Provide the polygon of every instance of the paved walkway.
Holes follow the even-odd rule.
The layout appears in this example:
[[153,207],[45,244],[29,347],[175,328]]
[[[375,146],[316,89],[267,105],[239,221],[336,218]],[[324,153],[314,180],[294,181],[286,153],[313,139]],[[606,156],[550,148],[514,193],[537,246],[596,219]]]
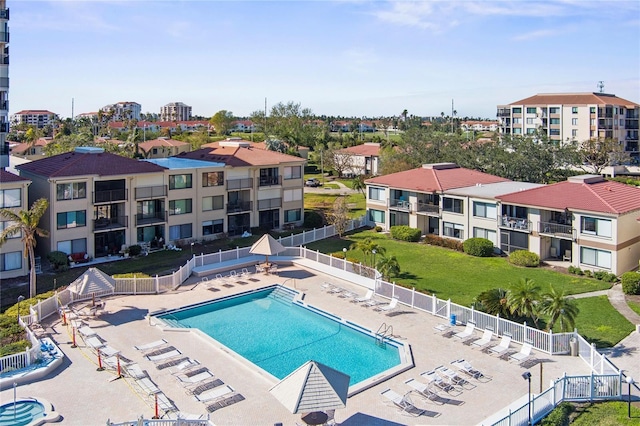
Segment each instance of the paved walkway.
[[637,325],[640,324],[640,316],[631,309],[626,302],[624,293],[623,293],[621,284],[617,284],[607,291],[607,295],[609,300],[613,307],[617,309],[623,316],[633,324]]
[[339,186],[339,189],[334,189],[319,187],[313,188],[315,187],[305,187],[303,192],[310,193],[333,194],[343,195],[341,194],[351,194],[359,192],[348,187],[341,182],[337,181],[332,181],[325,179],[325,184],[334,184]]

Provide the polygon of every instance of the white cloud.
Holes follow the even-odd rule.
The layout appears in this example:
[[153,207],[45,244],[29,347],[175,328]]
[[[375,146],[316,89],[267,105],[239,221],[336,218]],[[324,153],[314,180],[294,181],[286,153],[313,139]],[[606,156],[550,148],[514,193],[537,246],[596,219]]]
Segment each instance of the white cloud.
[[531,31],[526,33],[520,34],[514,37],[513,36],[513,40],[518,41],[526,41],[543,38],[551,37],[556,36],[565,31],[559,31],[556,29],[541,29],[539,30]]

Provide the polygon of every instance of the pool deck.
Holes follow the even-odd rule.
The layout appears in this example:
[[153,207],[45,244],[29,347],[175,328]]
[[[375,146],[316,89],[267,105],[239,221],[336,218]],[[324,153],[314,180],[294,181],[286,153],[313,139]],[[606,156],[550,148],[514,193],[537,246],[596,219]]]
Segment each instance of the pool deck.
[[[300,415],[291,414],[267,391],[276,383],[266,375],[216,348],[209,340],[189,331],[164,330],[149,323],[147,313],[174,308],[277,283],[283,283],[304,293],[304,301],[369,329],[376,330],[383,322],[392,325],[395,337],[411,344],[415,367],[348,399],[346,408],[336,411],[336,421],[343,425],[468,425],[477,424],[527,394],[528,384],[521,376],[526,368],[494,357],[463,344],[457,339],[444,337],[433,329],[444,320],[423,312],[403,306],[387,315],[365,308],[323,291],[321,283],[330,282],[364,295],[366,289],[322,273],[297,266],[288,266],[281,269],[279,275],[254,275],[257,281],[244,280],[248,284],[229,287],[218,286],[220,291],[208,291],[198,277],[192,276],[178,290],[160,295],[120,296],[107,299],[105,313],[85,321],[110,346],[120,350],[123,356],[139,364],[164,393],[174,402],[182,413],[206,414],[205,406],[187,393],[168,369],[159,370],[132,347],[164,338],[185,355],[197,360],[246,399],[211,413],[210,420],[217,425],[294,425],[301,422]],[[153,401],[140,396],[134,389],[133,379],[116,379],[112,371],[97,371],[97,358],[77,335],[78,348],[71,348],[72,340],[68,330],[58,318],[51,317],[44,321],[45,330],[67,356],[61,368],[42,380],[17,387],[18,397],[41,397],[50,401],[63,418],[62,424],[77,425],[104,425],[108,419],[114,422],[133,421],[143,414],[147,419],[154,415]],[[411,389],[403,382],[409,378],[420,379],[420,373],[460,358],[466,359],[476,368],[493,378],[484,384],[471,379],[475,389],[466,389],[456,397],[441,392],[442,398],[449,398],[445,404],[439,405],[412,393],[411,398],[417,407],[428,410],[427,415],[411,417],[384,403],[380,393],[389,388],[402,395]],[[536,362],[530,368],[533,393],[547,388],[551,380],[566,374],[589,374],[589,368],[579,357],[551,356],[534,351]],[[13,389],[0,392],[0,401],[13,400]],[[519,351],[520,345],[512,344],[513,351]],[[481,333],[477,331],[473,337],[480,338]],[[499,342],[495,337],[492,346]]]

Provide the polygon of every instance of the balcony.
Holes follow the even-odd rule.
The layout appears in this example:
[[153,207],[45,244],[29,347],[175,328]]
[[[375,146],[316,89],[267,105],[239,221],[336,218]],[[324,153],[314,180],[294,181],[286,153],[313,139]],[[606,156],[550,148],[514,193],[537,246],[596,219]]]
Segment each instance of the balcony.
[[94,204],[98,203],[102,203],[118,201],[126,201],[128,197],[128,190],[124,189],[118,189],[114,190],[109,190],[97,191],[93,193],[94,201],[93,199]]
[[164,197],[168,195],[168,189],[167,185],[157,185],[159,186],[139,187],[135,187],[135,199],[144,199]]
[[418,202],[417,205],[416,211],[419,213],[425,213],[430,216],[439,216],[440,214],[440,209],[439,205],[429,204],[428,203]]
[[510,117],[511,113],[511,110],[509,109],[498,109],[497,112],[497,117]]
[[282,177],[280,176],[261,176],[259,179],[259,185],[260,187],[267,186],[272,186],[281,185],[282,183]]
[[118,217],[106,218],[101,218],[93,221],[94,229],[95,233],[96,232],[118,228],[126,228],[128,225],[128,216],[116,216]]
[[244,178],[242,179],[233,179],[227,180],[227,190],[237,190],[241,189],[250,188],[249,189],[253,187],[253,179],[251,178]]
[[9,20],[10,19],[9,17],[10,15],[8,7],[7,9],[1,9],[0,12],[0,19],[5,19]]
[[399,199],[390,199],[389,202],[389,207],[394,209],[396,210],[407,211],[411,211],[411,203],[407,201]]
[[282,199],[280,198],[271,198],[273,199],[259,200],[258,201],[258,210],[269,210],[281,207],[282,205]]
[[231,214],[232,213],[237,213],[251,211],[252,209],[252,203],[250,202],[237,202],[235,203],[228,203],[227,206],[227,213]]
[[571,224],[561,224],[554,222],[539,222],[538,227],[538,232],[542,235],[552,236],[557,238],[570,239],[572,240],[575,239],[575,230],[573,229]]
[[0,31],[0,42],[9,43],[9,32]]
[[7,100],[0,102],[0,110],[6,111],[9,110],[9,101]]
[[531,232],[532,224],[528,219],[524,218],[503,216],[500,222],[499,226],[502,228],[506,228],[519,231],[527,232]]
[[9,123],[5,122],[1,122],[3,123],[0,123],[0,132],[7,133],[9,132]]
[[163,222],[167,222],[167,211],[157,211],[159,212],[144,213],[140,213],[136,214],[136,226],[146,225]]

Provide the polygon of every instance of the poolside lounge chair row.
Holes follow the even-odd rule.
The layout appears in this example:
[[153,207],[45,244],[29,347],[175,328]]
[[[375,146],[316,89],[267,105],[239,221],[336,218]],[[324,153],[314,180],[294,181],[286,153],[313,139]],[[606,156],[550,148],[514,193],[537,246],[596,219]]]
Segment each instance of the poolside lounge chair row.
[[341,298],[350,299],[351,302],[359,304],[364,307],[373,307],[375,311],[386,313],[396,310],[399,299],[397,298],[392,298],[390,302],[379,301],[379,300],[373,298],[374,294],[374,290],[367,290],[366,294],[363,296],[327,282],[322,283],[322,290],[330,294],[334,294]]

